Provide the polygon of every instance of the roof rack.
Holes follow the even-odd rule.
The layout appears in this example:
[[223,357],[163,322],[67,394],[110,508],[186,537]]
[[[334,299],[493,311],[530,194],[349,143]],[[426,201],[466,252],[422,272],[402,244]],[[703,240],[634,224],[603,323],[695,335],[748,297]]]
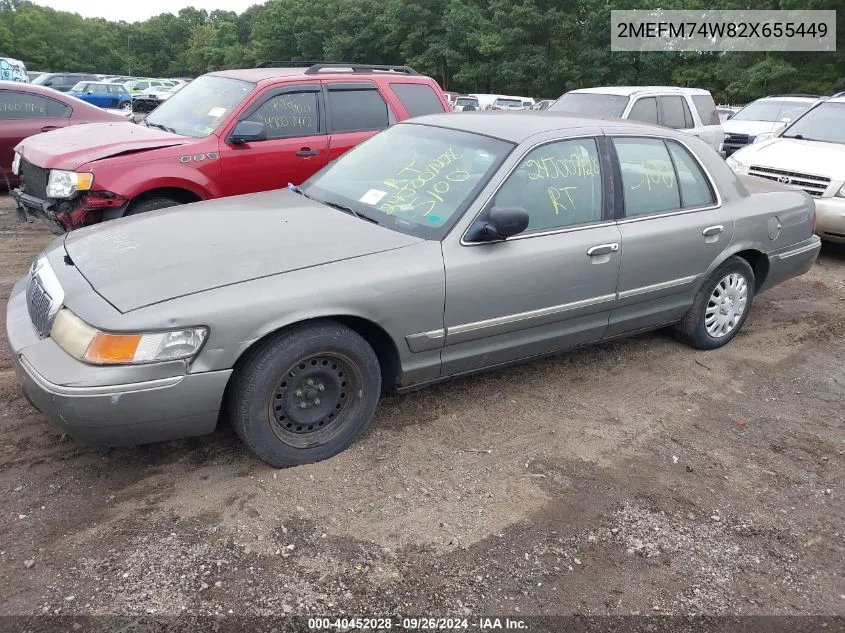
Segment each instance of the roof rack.
[[290,68],[307,67],[305,74],[317,74],[325,70],[331,71],[361,73],[388,72],[400,73],[410,75],[419,75],[415,70],[407,66],[366,64],[343,62],[305,61],[289,60],[291,61],[267,61],[263,62],[256,67],[261,68]]

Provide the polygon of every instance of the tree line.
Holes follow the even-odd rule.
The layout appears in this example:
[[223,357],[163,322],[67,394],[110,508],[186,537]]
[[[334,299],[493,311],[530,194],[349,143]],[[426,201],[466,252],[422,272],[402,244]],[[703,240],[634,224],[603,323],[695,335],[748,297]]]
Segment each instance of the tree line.
[[[459,0],[270,0],[240,13],[187,8],[134,23],[93,19],[32,4],[26,0],[0,0],[0,54],[22,59],[31,71],[80,71],[141,76],[194,76],[214,70],[254,66],[264,60],[323,60],[408,65],[436,79],[444,89],[462,92],[488,92],[554,98],[569,89],[602,85],[682,85],[708,88],[720,102],[743,103],[766,94],[783,93],[829,94],[845,89],[845,17],[837,26],[837,52],[816,53],[756,52],[708,53],[626,53],[610,51],[610,11],[617,9],[653,8],[654,3],[641,0]],[[845,9],[844,0],[755,0],[755,9]],[[748,9],[746,0],[671,0],[659,3],[662,9]]]

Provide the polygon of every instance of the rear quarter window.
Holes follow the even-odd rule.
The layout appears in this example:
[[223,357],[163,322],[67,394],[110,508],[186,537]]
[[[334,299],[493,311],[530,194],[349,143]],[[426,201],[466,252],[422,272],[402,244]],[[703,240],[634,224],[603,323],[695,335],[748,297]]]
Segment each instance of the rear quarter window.
[[412,117],[444,112],[444,108],[435,91],[429,86],[424,84],[408,83],[391,83],[390,88],[399,99],[411,118]]
[[693,95],[692,100],[701,120],[703,125],[720,125],[720,119],[713,100],[710,95]]

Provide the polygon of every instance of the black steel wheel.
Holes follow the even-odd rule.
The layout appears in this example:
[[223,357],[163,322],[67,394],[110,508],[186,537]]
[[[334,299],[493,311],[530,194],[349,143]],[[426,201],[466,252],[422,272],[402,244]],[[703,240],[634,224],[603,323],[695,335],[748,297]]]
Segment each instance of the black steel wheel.
[[381,371],[377,357],[367,342],[353,330],[333,321],[322,321],[293,327],[269,338],[240,363],[233,376],[226,407],[234,429],[251,451],[271,465],[285,467],[326,459],[344,450],[363,432],[373,415],[381,392]]

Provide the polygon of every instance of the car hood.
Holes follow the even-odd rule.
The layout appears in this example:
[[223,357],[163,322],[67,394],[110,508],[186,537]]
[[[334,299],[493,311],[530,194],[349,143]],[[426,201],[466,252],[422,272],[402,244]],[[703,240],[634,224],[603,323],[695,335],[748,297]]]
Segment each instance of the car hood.
[[122,312],[219,287],[412,245],[423,240],[384,228],[286,190],[279,190],[200,202],[124,218],[69,233],[64,242],[67,255],[97,293]]
[[756,136],[760,134],[772,132],[778,122],[756,121],[736,121],[732,119],[722,122],[723,129],[726,134],[743,134],[751,136]]
[[44,168],[74,170],[83,164],[121,154],[140,152],[189,143],[194,139],[135,124],[130,121],[120,122],[93,123],[73,126],[34,135],[23,140],[15,148],[28,162]]
[[826,177],[834,181],[845,181],[845,145],[840,144],[776,137],[776,138],[747,146],[734,153],[731,158],[747,166],[759,166],[785,170]]

